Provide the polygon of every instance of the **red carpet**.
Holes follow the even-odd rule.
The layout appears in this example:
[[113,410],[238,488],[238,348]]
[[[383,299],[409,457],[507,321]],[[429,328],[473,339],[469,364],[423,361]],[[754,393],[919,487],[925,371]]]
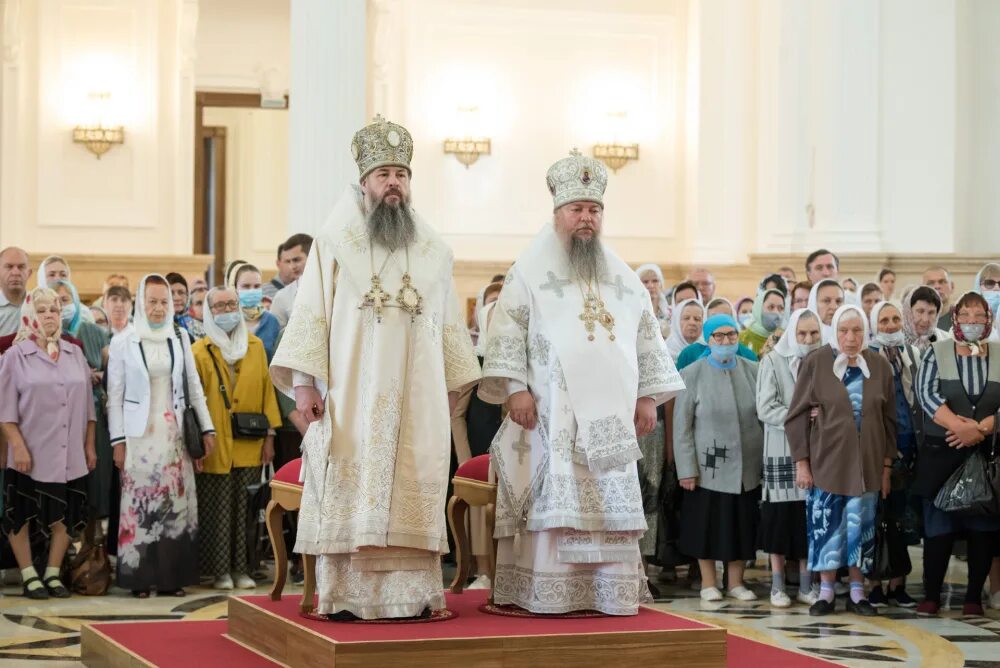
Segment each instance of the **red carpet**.
[[843,665],[750,640],[730,633],[727,637],[727,668],[835,668]]
[[207,621],[182,621],[93,624],[93,628],[156,666],[183,668],[191,668],[195,666],[238,666],[242,668],[273,668],[279,665],[223,637],[227,630],[227,620],[211,620]]
[[427,624],[342,625],[299,617],[300,596],[286,596],[280,601],[271,601],[268,596],[247,596],[242,599],[273,614],[289,619],[319,634],[339,642],[354,642],[456,638],[474,638],[494,636],[515,636],[676,630],[706,628],[704,624],[643,607],[637,616],[575,619],[550,619],[503,617],[481,613],[478,608],[485,603],[488,594],[487,590],[471,590],[460,595],[446,594],[448,608],[458,613],[458,617],[447,622]]

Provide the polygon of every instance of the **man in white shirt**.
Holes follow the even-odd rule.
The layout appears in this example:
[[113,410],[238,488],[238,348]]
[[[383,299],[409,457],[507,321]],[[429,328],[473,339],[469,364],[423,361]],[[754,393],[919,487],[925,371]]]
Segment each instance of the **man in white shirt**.
[[27,253],[22,249],[15,247],[8,247],[0,252],[0,336],[5,336],[16,333],[19,328],[19,319],[21,307],[25,298],[27,282],[32,272]]

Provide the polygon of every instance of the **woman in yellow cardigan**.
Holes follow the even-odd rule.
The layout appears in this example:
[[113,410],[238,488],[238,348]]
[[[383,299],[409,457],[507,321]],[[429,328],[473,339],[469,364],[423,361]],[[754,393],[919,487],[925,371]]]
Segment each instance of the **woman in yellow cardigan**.
[[[262,466],[272,462],[274,455],[274,430],[281,425],[280,411],[270,378],[264,345],[259,338],[248,333],[240,311],[239,298],[232,288],[213,288],[206,297],[203,322],[206,335],[191,347],[216,431],[216,448],[204,461],[202,472],[196,475],[199,525],[199,549],[202,575],[214,577],[214,588],[222,590],[251,589],[256,586],[250,574],[245,528],[249,513],[246,487],[259,481]],[[258,438],[234,438],[231,416],[233,412],[263,414],[267,419],[266,436]]]

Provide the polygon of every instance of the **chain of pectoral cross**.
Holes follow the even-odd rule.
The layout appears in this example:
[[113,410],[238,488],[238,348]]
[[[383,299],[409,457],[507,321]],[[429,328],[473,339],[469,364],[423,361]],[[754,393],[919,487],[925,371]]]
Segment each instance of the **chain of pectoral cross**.
[[600,324],[609,334],[609,340],[614,341],[616,338],[614,332],[615,321],[613,315],[607,310],[600,292],[600,284],[598,283],[596,296],[590,282],[586,282],[588,293],[584,294],[582,277],[578,284],[583,302],[583,311],[578,318],[583,322],[588,335],[588,341],[595,341],[596,324]]

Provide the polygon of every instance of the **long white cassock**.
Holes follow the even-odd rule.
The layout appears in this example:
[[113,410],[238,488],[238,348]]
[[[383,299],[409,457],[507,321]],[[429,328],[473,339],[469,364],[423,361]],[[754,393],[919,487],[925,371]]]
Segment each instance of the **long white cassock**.
[[490,446],[498,483],[496,530],[499,551],[493,598],[497,604],[514,604],[536,613],[556,613],[592,609],[615,615],[637,614],[639,603],[650,598],[637,542],[646,528],[635,461],[641,458],[633,422],[637,397],[649,396],[659,405],[685,388],[664,345],[647,291],[626,264],[605,248],[607,278],[600,283],[603,300],[615,319],[614,340],[598,325],[590,342],[582,320],[583,293],[570,268],[566,252],[551,227],[546,227],[510,270],[489,327],[480,397],[496,404],[527,384],[537,404],[538,428],[528,433],[507,417]]
[[[378,323],[371,308],[358,308],[371,285],[372,261],[359,190],[352,186],[339,200],[322,235],[315,240],[299,286],[292,314],[271,366],[272,378],[279,389],[293,397],[294,376],[311,375],[325,397],[325,417],[311,426],[303,439],[303,491],[295,552],[320,555],[317,565],[318,613],[333,613],[345,610],[363,618],[405,617],[444,607],[440,556],[448,551],[444,512],[450,460],[450,425],[447,395],[478,381],[480,372],[452,281],[453,253],[426,224],[418,220],[417,239],[409,249],[409,275],[423,297],[422,313],[414,318],[400,308],[386,307]],[[408,261],[401,250],[387,262],[381,278],[384,291],[395,297]],[[375,247],[375,262],[380,266],[387,252]]]

